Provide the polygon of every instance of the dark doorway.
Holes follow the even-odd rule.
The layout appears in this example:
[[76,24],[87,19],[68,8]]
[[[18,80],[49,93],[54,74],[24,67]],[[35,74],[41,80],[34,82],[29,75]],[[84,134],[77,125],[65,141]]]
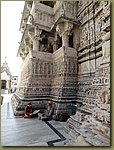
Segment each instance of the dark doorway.
[[69,35],[69,47],[72,47],[73,49],[73,34]]
[[58,34],[57,36],[57,48],[58,50],[61,46],[62,48],[62,36],[61,38]]
[[53,53],[53,45],[50,43],[48,43],[48,52]]
[[6,80],[1,80],[1,89],[6,89]]

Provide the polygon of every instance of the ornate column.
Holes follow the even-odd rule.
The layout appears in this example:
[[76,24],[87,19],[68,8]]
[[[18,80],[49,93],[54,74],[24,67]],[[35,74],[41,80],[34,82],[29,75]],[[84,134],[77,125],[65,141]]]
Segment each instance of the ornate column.
[[37,25],[35,28],[35,30],[33,40],[33,51],[39,51],[39,46],[40,42],[39,41],[41,40],[40,35],[42,30],[39,29]]
[[69,45],[69,38],[70,32],[73,27],[73,24],[67,21],[67,22],[57,24],[56,30],[60,36],[61,38],[62,36],[62,46],[64,46],[68,47]]

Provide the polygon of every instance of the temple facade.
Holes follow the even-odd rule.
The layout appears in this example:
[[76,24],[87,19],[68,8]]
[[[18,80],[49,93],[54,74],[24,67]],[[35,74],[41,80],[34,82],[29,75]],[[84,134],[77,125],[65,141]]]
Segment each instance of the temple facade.
[[1,94],[6,94],[11,92],[11,83],[12,77],[7,61],[6,63],[6,59],[5,57],[5,62],[3,64],[1,68]]
[[89,146],[110,146],[110,1],[87,1],[89,2],[81,1],[29,1],[25,3],[20,26],[20,31],[23,33],[19,48],[17,55],[23,59],[23,63],[21,67],[21,81],[18,89],[12,98],[12,104],[15,115],[23,114],[25,105],[29,102],[33,103],[34,108],[43,109],[49,99],[53,100],[54,110],[54,115],[56,116],[62,113],[66,113],[71,117],[67,120],[68,124],[66,130],[71,137],[76,141],[80,138]]

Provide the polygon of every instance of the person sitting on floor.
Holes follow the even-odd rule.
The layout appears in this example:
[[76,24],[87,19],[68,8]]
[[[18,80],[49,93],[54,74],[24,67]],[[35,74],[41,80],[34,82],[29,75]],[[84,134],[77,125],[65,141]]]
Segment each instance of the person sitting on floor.
[[32,113],[32,104],[30,103],[29,102],[25,108],[25,113],[24,118],[31,118],[30,114]]
[[53,119],[52,118],[52,116],[54,112],[54,109],[52,105],[53,103],[53,101],[49,100],[47,105],[47,109],[43,115],[42,114],[41,120],[45,120],[45,121]]

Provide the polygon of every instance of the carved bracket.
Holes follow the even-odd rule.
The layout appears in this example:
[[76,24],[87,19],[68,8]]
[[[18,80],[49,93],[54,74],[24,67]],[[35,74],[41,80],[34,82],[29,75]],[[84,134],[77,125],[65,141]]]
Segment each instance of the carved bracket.
[[62,46],[64,46],[68,47],[68,43],[69,37],[68,37],[70,34],[71,29],[73,28],[73,24],[72,23],[67,21],[67,22],[57,24],[56,29],[57,33],[61,36],[62,36]]

